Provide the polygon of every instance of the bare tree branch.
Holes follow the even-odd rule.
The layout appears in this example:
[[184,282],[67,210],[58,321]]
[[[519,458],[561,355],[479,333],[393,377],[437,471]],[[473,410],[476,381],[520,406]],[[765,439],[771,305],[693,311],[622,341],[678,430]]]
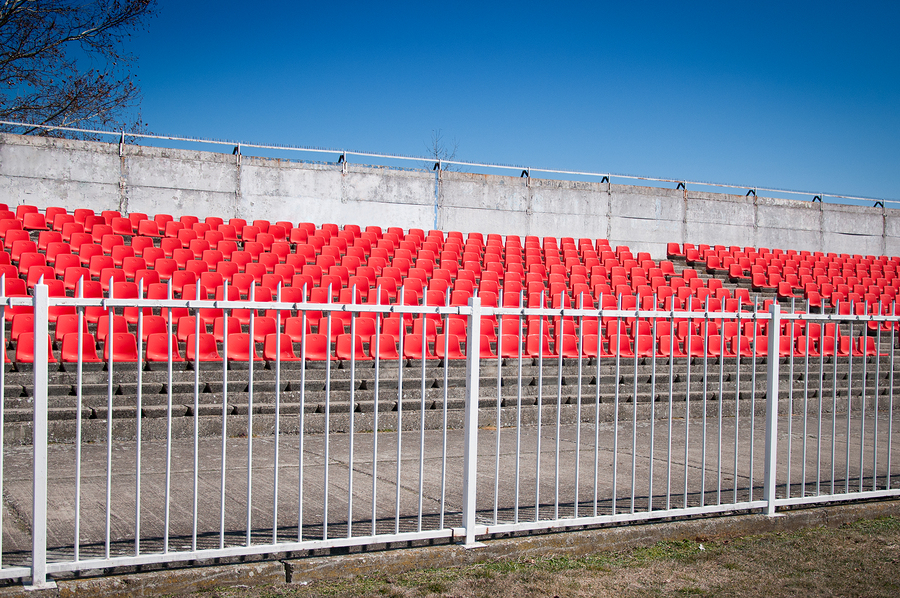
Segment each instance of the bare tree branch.
[[441,129],[433,129],[431,136],[430,141],[425,142],[426,155],[433,160],[425,164],[425,168],[432,169],[439,161],[441,164],[441,169],[445,171],[461,171],[460,167],[453,164],[448,164],[445,162],[455,160],[457,156],[458,142],[455,138],[450,142],[446,142]]
[[[133,56],[123,50],[124,41],[133,32],[143,27],[155,8],[155,0],[3,0],[0,4],[0,119],[63,126],[81,124],[96,128],[116,128],[143,129],[140,122],[125,123],[130,113],[133,117],[141,94],[132,76]],[[60,135],[41,128],[33,128],[25,133]]]

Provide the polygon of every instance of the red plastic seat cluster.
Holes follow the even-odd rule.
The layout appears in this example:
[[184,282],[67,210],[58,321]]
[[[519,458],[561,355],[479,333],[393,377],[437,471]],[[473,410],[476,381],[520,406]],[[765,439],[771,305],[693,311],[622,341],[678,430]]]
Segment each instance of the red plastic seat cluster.
[[[873,297],[892,300],[900,284],[896,274],[900,258],[845,256],[670,244],[669,255],[686,258],[690,267],[677,272],[672,261],[658,261],[603,240],[432,231],[279,221],[184,217],[90,210],[17,206],[14,212],[0,203],[0,268],[6,296],[25,296],[42,280],[52,296],[175,298],[330,303],[390,303],[463,306],[476,292],[486,306],[688,311],[736,312],[751,304],[749,291],[700,274],[726,271],[753,277],[763,267],[766,285],[801,287],[810,299],[818,292],[833,302],[860,297],[853,310],[871,309]],[[234,309],[203,308],[190,313],[187,308],[155,309],[122,308],[112,315],[100,305],[84,308],[80,350],[76,308],[68,306],[51,307],[51,356],[64,362],[83,361],[152,361],[183,360],[306,360],[394,358],[456,359],[465,358],[466,320],[461,316],[405,316],[368,313]],[[699,319],[650,322],[623,317],[617,330],[610,329],[616,318],[551,318],[506,316],[481,319],[481,355],[591,357],[646,355],[746,355],[755,337],[711,320],[708,331]],[[16,361],[33,362],[31,307],[5,308]],[[817,336],[811,325],[809,351],[851,351],[848,340]],[[798,350],[801,335],[796,335],[788,352]],[[756,354],[762,352],[757,334]]]

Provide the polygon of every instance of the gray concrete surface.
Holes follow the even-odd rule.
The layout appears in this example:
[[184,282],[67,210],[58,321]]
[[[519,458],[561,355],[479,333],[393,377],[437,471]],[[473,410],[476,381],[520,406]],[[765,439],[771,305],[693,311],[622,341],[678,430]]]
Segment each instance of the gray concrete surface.
[[[498,458],[496,430],[486,426],[479,431],[478,522],[486,524],[533,520],[539,503],[541,519],[574,516],[576,497],[580,516],[595,513],[604,514],[615,512],[646,511],[651,501],[654,509],[700,505],[762,498],[765,421],[723,416],[721,428],[717,417],[673,417],[669,438],[669,419],[650,422],[639,411],[636,423],[625,405],[618,423],[556,425],[556,408],[542,409],[542,426],[501,427]],[[354,537],[389,532],[439,529],[443,510],[445,527],[461,526],[463,431],[449,430],[445,463],[443,430],[408,430],[400,435],[400,476],[397,484],[398,433],[354,433],[352,460],[349,434],[307,434],[303,441],[302,482],[303,538],[312,539],[327,537],[346,537],[349,520]],[[282,541],[297,537],[301,467],[298,435],[282,435],[279,440],[277,520],[274,514],[275,437],[227,437],[224,469],[221,438],[201,438],[196,448],[198,548],[218,548],[223,468],[225,488],[225,545],[240,545],[247,540],[248,505],[252,543],[270,544],[275,521]],[[837,492],[859,488],[861,463],[864,488],[886,488],[889,458],[892,472],[900,460],[900,431],[895,425],[888,440],[888,413],[883,411],[878,416],[879,434],[876,444],[871,411],[866,422],[865,441],[859,442],[860,414],[852,413],[848,463],[847,414],[823,415],[821,444],[814,439],[818,419],[810,418],[805,437],[801,418],[779,418],[779,496],[784,496],[790,463],[791,496],[799,496],[804,473],[808,494],[815,493],[816,471],[820,471],[821,492],[828,492],[834,479]],[[101,557],[107,535],[106,496],[110,494],[109,538],[112,554],[134,554],[137,443],[114,441],[109,457],[112,465],[107,489],[107,447],[105,442],[84,443],[81,454],[80,558]],[[31,447],[6,447],[3,466],[3,564],[27,564],[30,556]],[[74,545],[76,445],[49,446],[49,559],[71,559]],[[160,552],[165,531],[166,441],[141,442],[141,551]],[[170,551],[190,549],[193,517],[195,443],[189,439],[173,441],[171,451],[169,517]],[[248,455],[252,441],[252,463],[248,503]],[[872,482],[873,462],[877,458],[878,480]],[[890,487],[900,484],[894,473]]]
[[503,234],[608,238],[612,245],[628,245],[633,252],[648,251],[655,260],[665,257],[666,242],[719,244],[833,252],[897,255],[900,251],[900,210],[683,190],[452,172],[365,166],[358,164],[309,163],[199,151],[126,145],[120,157],[118,144],[0,134],[0,200],[12,205],[61,206],[181,215],[257,218],[430,229],[453,230]]

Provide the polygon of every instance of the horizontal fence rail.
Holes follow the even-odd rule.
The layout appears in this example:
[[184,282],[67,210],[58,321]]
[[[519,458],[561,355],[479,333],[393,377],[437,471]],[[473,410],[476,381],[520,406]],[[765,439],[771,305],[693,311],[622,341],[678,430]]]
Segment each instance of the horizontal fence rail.
[[[538,307],[485,305],[477,294],[462,305],[406,305],[402,286],[391,303],[317,303],[281,301],[281,287],[270,302],[230,295],[226,282],[220,300],[175,298],[170,285],[167,299],[100,297],[51,297],[40,282],[30,297],[0,297],[0,335],[6,340],[10,314],[33,314],[33,336],[19,330],[16,342],[33,344],[33,358],[0,367],[0,492],[25,502],[21,479],[31,479],[30,535],[0,521],[0,578],[27,578],[39,588],[54,574],[92,569],[443,538],[469,544],[494,534],[751,510],[769,513],[794,505],[895,496],[893,398],[898,324],[895,305],[838,306],[830,312],[783,311],[777,302],[742,307],[740,311],[627,309],[600,299],[600,308]],[[54,318],[64,312],[78,315],[75,330],[59,338]]]
[[772,187],[723,183],[589,171],[541,168],[524,165],[518,165],[474,162],[426,157],[314,147],[250,143],[233,141],[162,135],[136,132],[110,131],[8,121],[0,121],[0,126],[19,128],[28,131],[59,131],[84,135],[104,136],[118,140],[123,146],[127,140],[148,140],[225,146],[232,149],[233,153],[240,155],[242,150],[251,149],[334,155],[339,163],[347,163],[351,156],[370,159],[432,165],[436,171],[451,167],[520,172],[522,177],[530,177],[534,174],[542,173],[553,179],[564,179],[568,177],[588,177],[605,183],[617,178],[623,181],[642,181],[674,185],[678,188],[685,189],[689,186],[719,188],[725,190],[739,190],[739,194],[756,195],[760,193],[770,193],[808,198],[812,201],[836,200],[840,203],[854,202],[873,202],[877,206],[900,207],[900,200],[814,191],[791,190]]

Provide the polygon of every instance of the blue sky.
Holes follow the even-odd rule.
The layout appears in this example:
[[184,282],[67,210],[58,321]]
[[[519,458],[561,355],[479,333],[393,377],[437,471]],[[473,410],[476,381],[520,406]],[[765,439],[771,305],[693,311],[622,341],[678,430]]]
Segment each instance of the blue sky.
[[458,157],[463,160],[642,175],[900,199],[900,35],[900,2],[718,2],[516,3],[340,2],[160,2],[158,14],[132,42],[143,92],[142,115],[153,133],[421,156],[434,128],[458,142]]

